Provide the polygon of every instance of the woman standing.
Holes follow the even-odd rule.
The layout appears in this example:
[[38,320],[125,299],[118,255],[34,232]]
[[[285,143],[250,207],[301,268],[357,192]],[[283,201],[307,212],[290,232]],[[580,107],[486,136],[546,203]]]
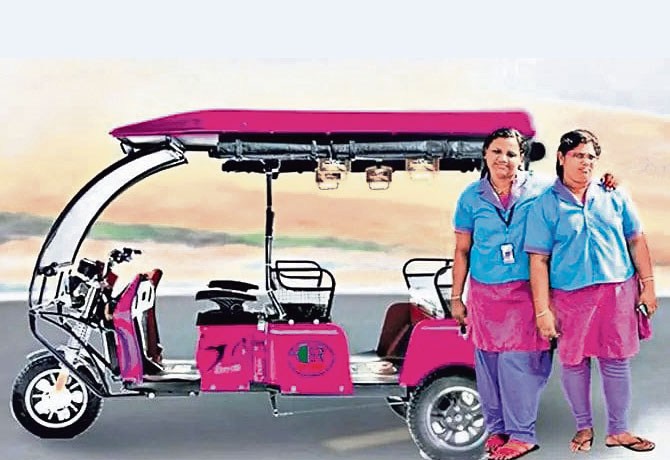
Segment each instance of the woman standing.
[[557,179],[551,189],[537,199],[528,216],[525,250],[530,253],[531,282],[538,329],[544,338],[558,337],[562,385],[577,425],[577,432],[570,443],[571,451],[589,451],[593,440],[593,428],[590,400],[590,357],[598,358],[608,417],[607,437],[605,442],[608,447],[620,446],[636,451],[648,451],[654,449],[654,443],[628,433],[628,412],[631,400],[631,380],[629,359],[640,350],[635,305],[645,304],[650,317],[657,307],[650,254],[639,220],[629,199],[623,191],[605,192],[599,184],[591,181],[594,166],[601,152],[597,137],[587,130],[577,130],[562,135],[557,154]]
[[[522,250],[528,209],[534,201],[550,184],[520,169],[526,152],[526,141],[515,129],[501,129],[490,134],[484,143],[483,152],[486,165],[482,179],[468,186],[459,198],[454,217],[456,240],[453,274],[452,316],[462,324],[467,322],[476,348],[475,365],[477,380],[486,425],[490,435],[485,445],[491,459],[506,460],[517,458],[539,448],[535,428],[540,395],[550,374],[552,361],[548,342],[537,333],[529,282],[528,255]],[[462,298],[468,270],[470,275],[467,311]]]

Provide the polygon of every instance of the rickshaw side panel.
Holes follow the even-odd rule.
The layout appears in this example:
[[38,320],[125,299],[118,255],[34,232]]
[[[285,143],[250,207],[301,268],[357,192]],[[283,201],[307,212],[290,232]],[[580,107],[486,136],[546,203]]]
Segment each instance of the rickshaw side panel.
[[253,378],[253,368],[252,359],[254,355],[253,344],[256,329],[256,325],[210,325],[206,326],[198,326],[198,341],[195,358],[197,367],[201,376],[201,391],[249,391],[251,382]]
[[142,354],[133,321],[132,316],[132,305],[142,277],[139,274],[122,293],[114,310],[113,315],[113,324],[116,332],[115,337],[117,355],[121,377],[124,382],[136,384],[142,383],[143,379],[143,371]]
[[279,386],[281,393],[324,395],[353,395],[353,387],[350,373],[348,344],[345,332],[337,325],[330,323],[319,324],[305,323],[291,324],[270,324],[268,328],[267,353],[268,359],[268,383]]
[[412,331],[404,364],[399,377],[399,383],[404,386],[417,386],[427,376],[437,369],[452,366],[466,366],[474,369],[474,346],[469,338],[463,337],[460,333],[460,327],[454,319],[427,319],[418,323]]

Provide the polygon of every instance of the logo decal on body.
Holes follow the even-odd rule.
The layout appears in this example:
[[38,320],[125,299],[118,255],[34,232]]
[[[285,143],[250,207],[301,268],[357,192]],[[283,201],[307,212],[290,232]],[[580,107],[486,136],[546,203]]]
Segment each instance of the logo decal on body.
[[[216,351],[217,355],[212,365],[206,370],[209,371],[214,370],[214,374],[233,373],[241,371],[240,359],[238,358],[239,354],[245,354],[246,340],[247,339],[243,338],[233,345],[232,349],[228,348],[228,344],[221,344],[217,346],[210,346],[205,349]],[[226,357],[226,349],[231,350]]]
[[331,369],[335,361],[335,355],[331,348],[323,342],[315,341],[307,341],[303,342],[299,342],[290,349],[288,355],[289,366],[297,373],[304,376],[316,376],[323,375]]

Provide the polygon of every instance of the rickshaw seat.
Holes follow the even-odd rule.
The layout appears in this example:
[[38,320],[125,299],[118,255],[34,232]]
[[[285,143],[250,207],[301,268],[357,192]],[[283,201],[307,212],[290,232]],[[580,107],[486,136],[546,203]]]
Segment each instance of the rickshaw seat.
[[229,290],[217,289],[206,290],[200,291],[196,293],[196,300],[211,300],[216,302],[217,299],[236,299],[242,301],[254,301],[258,298],[254,295]]
[[[196,326],[215,325],[246,324],[256,324],[258,320],[257,314],[244,310],[244,302],[254,302],[258,299],[255,295],[224,289],[210,289],[196,292],[196,301],[201,300],[208,300],[212,301],[218,305],[220,309],[199,312],[196,318]],[[243,288],[252,288],[254,285],[238,282],[225,280],[218,282],[214,281],[209,283],[209,287],[218,286],[227,286],[231,288],[235,286]]]
[[253,313],[241,310],[224,310],[219,309],[200,312],[197,315],[196,322],[196,326],[228,325],[243,324],[257,324],[258,320],[258,316]]
[[415,325],[424,319],[433,318],[428,312],[411,302],[395,303],[388,308],[380,336],[376,351],[378,356],[383,357],[404,357],[408,346],[411,333]]
[[255,284],[232,280],[213,280],[208,283],[208,288],[216,288],[226,290],[246,292],[250,290],[258,290],[259,286],[255,285]]

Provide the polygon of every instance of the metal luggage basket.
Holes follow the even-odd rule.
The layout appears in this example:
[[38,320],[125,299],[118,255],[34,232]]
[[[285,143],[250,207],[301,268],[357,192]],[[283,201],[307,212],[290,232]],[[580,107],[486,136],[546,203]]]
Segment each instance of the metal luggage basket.
[[453,285],[450,271],[453,266],[453,259],[439,258],[411,258],[403,265],[403,274],[409,293],[411,301],[422,307],[435,317],[440,318],[451,318],[451,294]]
[[330,321],[330,315],[335,286],[334,276],[327,270],[321,267],[317,262],[308,260],[276,260],[274,267],[270,268],[269,290],[268,294],[274,303],[278,304],[280,311],[283,311],[288,319],[300,322],[325,321]]

